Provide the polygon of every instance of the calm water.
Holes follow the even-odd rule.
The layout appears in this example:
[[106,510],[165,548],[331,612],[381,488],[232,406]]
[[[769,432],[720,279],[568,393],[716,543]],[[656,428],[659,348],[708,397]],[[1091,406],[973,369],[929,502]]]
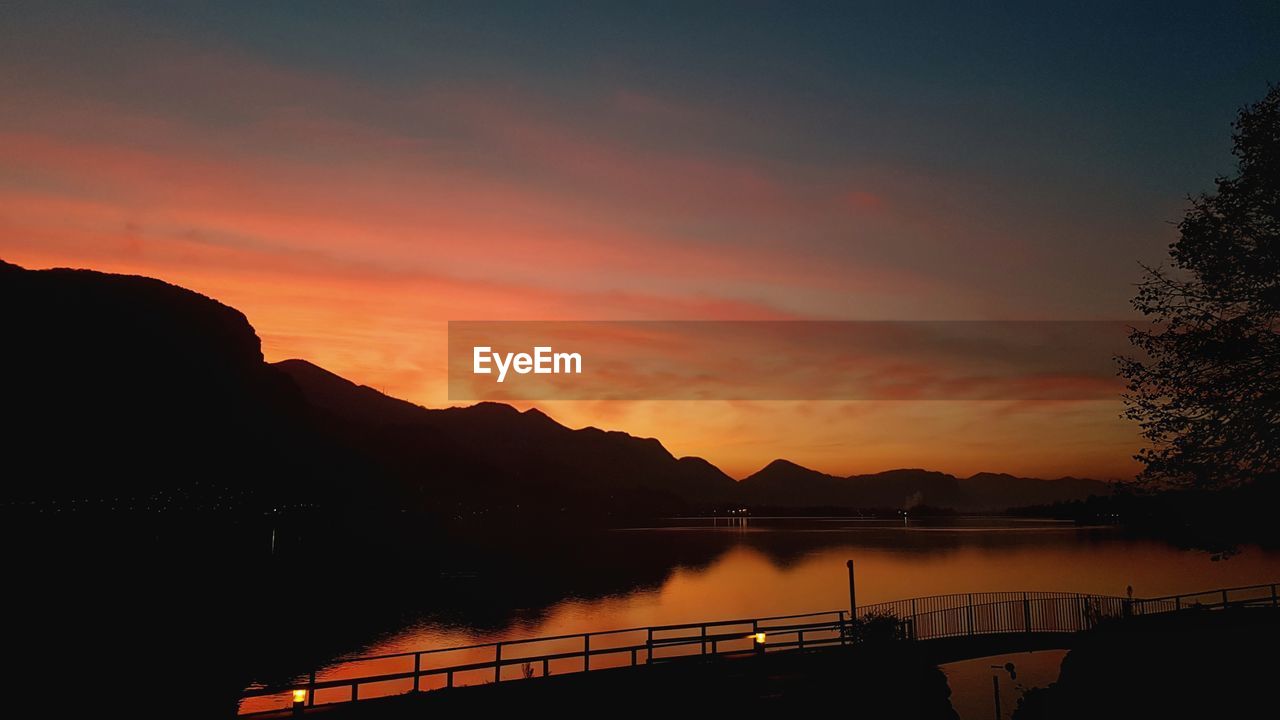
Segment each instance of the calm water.
[[[903,523],[842,518],[815,519],[753,519],[747,523],[708,519],[676,521],[665,526],[614,531],[582,548],[582,554],[608,559],[584,564],[577,581],[565,579],[549,600],[531,607],[508,607],[499,617],[469,618],[465,608],[436,612],[424,598],[424,618],[369,643],[360,654],[379,654],[610,629],[833,610],[849,606],[845,560],[855,560],[859,604],[936,594],[1010,590],[1041,590],[1123,595],[1130,584],[1136,596],[1152,596],[1280,580],[1280,554],[1251,548],[1226,561],[1213,561],[1203,552],[1180,549],[1156,540],[1129,538],[1114,527],[1082,528],[1066,523],[982,518]],[[952,676],[957,708],[970,715],[980,702],[990,718],[990,671],[984,663],[946,668]],[[319,674],[323,678],[409,670],[412,661],[389,660],[355,669],[338,659]],[[1020,679],[1027,686],[1053,680],[1054,657],[1041,653]],[[430,656],[441,666],[493,657],[490,649]],[[284,698],[264,698],[243,704],[243,712],[283,706]],[[362,696],[403,692],[407,687],[393,683],[361,690]],[[610,576],[643,576],[634,583],[599,580],[606,573]],[[547,557],[541,562],[574,565],[577,557]],[[318,694],[317,701],[340,700],[342,690]],[[485,676],[458,677],[458,683],[484,682]],[[521,668],[511,667],[508,676],[518,678]],[[558,646],[564,650],[581,646],[579,642]],[[555,647],[542,646],[538,652],[556,652]],[[1011,709],[1016,695],[1011,691],[1007,709]]]
[[[1021,697],[1028,689],[1047,686],[1058,678],[1061,662],[1067,652],[1060,650],[1041,651],[1000,655],[948,664],[942,666],[952,692],[951,703],[963,720],[989,720],[995,717],[995,702],[992,675],[999,677],[1001,720],[1010,719]],[[1007,663],[1014,663],[1017,678],[1012,678],[1004,669],[991,666],[1003,666]]]

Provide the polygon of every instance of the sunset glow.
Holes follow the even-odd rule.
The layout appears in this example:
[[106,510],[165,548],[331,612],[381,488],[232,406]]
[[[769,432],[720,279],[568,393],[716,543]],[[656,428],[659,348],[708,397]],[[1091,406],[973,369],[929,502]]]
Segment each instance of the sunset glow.
[[[1103,91],[1074,106],[1069,97],[1037,94],[1017,111],[1003,98],[949,101],[918,87],[891,101],[860,73],[885,66],[876,48],[890,39],[842,41],[832,67],[806,69],[807,87],[742,52],[731,69],[711,63],[702,77],[662,61],[643,73],[632,64],[645,47],[595,45],[589,13],[566,40],[596,63],[565,69],[554,56],[503,49],[519,27],[468,25],[455,35],[429,24],[404,24],[379,40],[378,51],[307,63],[311,49],[335,42],[341,25],[316,25],[280,44],[273,21],[253,20],[259,32],[241,34],[250,19],[230,10],[200,20],[171,14],[55,17],[32,11],[31,24],[58,23],[56,63],[38,61],[32,35],[6,35],[0,116],[0,258],[32,268],[67,266],[152,276],[202,292],[246,312],[270,361],[300,357],[361,383],[429,407],[446,406],[444,325],[447,320],[594,319],[1125,319],[1135,262],[1161,252],[1186,192],[1224,166],[1224,149],[1174,161],[1161,143],[1116,154],[1091,118],[1138,101]],[[962,474],[979,471],[1130,476],[1136,431],[1118,420],[1119,403],[549,403],[543,408],[565,424],[601,426],[659,438],[677,455],[701,455],[739,477],[781,455],[836,474],[917,465]],[[1217,139],[1238,97],[1224,89],[1217,115],[1188,113],[1176,132]],[[676,48],[680,57],[706,59],[710,51],[694,43]]]
[[5,479],[0,499],[15,704],[73,717],[408,719],[555,713],[826,716],[1014,720],[1262,717],[1274,712],[1272,647],[1280,643],[1280,42],[1280,2],[1032,3],[730,1],[288,0],[1,0],[0,13],[0,283]]

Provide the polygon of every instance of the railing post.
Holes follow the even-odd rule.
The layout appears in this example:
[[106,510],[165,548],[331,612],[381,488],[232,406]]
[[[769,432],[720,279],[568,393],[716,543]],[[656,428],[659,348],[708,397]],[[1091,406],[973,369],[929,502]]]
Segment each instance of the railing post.
[[450,688],[454,688],[454,671],[451,670],[447,672],[446,681],[446,687]]
[[646,645],[646,664],[651,664],[653,659],[653,630],[651,626],[648,629]]
[[1177,595],[1175,598],[1175,611],[1181,611],[1181,595]]
[[1228,592],[1226,588],[1221,591],[1222,598],[1222,602],[1224,609],[1229,605],[1228,596]]
[[[549,663],[549,658],[544,658],[542,662],[543,668],[543,678],[550,676]],[[634,656],[634,650],[633,653]]]
[[316,674],[315,670],[312,670],[309,675],[309,680],[307,698],[307,706],[313,706],[315,702],[315,690]]
[[359,682],[352,682],[351,689],[351,701],[355,703],[358,699],[358,690]]
[[590,670],[590,634],[583,634],[584,646],[584,672]]
[[498,684],[501,680],[501,668],[502,642],[495,643],[495,673],[494,682]]
[[973,597],[972,592],[968,596],[967,620],[968,624],[968,635],[974,635],[974,620]]
[[415,653],[414,658],[414,669],[413,692],[418,692],[420,688],[421,658],[421,653]]
[[1029,600],[1026,593],[1024,591],[1023,596],[1024,624],[1026,633],[1030,634],[1032,630],[1031,621],[1031,612]]
[[1272,606],[1275,607],[1277,606],[1277,588],[1276,584],[1272,584],[1270,587],[1271,592]]
[[853,560],[851,558],[847,563],[849,595],[851,619],[856,620],[857,616],[857,609],[855,587],[855,573]]
[[911,616],[913,628],[913,634],[916,621],[917,613],[916,603],[916,599],[912,597],[911,602]]
[[702,637],[701,646],[701,654],[706,656],[706,644],[707,628],[705,624],[701,626],[700,632]]
[[799,629],[798,632],[798,649],[803,650],[804,646],[804,629]]
[[840,641],[841,645],[845,645],[848,637],[845,615],[845,611],[841,610],[839,613],[839,625]]

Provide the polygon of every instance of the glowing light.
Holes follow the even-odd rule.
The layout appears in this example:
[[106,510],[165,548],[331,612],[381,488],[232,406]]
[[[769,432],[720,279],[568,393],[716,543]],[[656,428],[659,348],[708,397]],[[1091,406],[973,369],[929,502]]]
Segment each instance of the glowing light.
[[766,640],[766,632],[758,632],[753,635],[754,643],[761,645],[765,644]]
[[305,703],[307,696],[307,689],[296,689],[291,692],[294,704],[300,704]]

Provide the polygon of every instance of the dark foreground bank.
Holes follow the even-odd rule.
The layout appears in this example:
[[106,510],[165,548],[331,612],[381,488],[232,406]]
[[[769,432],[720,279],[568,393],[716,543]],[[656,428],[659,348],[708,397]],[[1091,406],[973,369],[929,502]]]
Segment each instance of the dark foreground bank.
[[1048,687],[1028,691],[1013,717],[1018,720],[1173,718],[1197,719],[1274,717],[1280,698],[1275,682],[1280,663],[1276,650],[1280,641],[1280,613],[1271,608],[1234,608],[1223,611],[1191,611],[1168,615],[1143,617],[1112,623],[1079,637],[1063,662],[1059,680]]

